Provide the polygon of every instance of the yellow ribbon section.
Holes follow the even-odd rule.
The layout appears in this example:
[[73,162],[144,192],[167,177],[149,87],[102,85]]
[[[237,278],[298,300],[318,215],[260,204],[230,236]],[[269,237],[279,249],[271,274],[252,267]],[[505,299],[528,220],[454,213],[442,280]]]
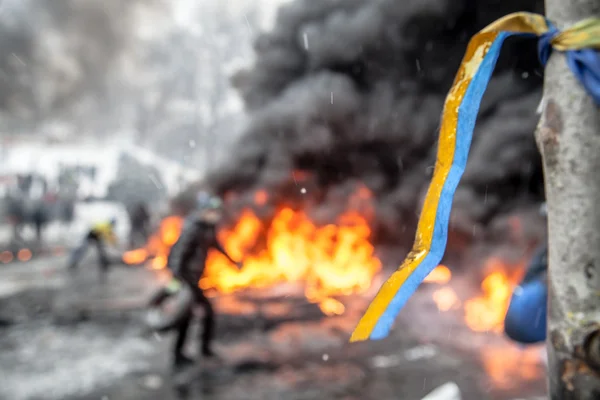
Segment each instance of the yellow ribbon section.
[[549,28],[547,24],[546,19],[542,16],[537,14],[524,12],[510,14],[497,20],[486,27],[473,37],[473,39],[482,33],[489,32],[508,32],[531,33],[535,34],[539,36],[547,32]]
[[600,50],[600,18],[590,18],[580,22],[565,30],[560,32],[551,42],[552,46],[559,51],[576,50],[580,50],[586,48],[591,48]]
[[[557,51],[577,50],[585,48],[591,48],[600,49],[600,18],[592,17],[581,21],[568,28],[561,31],[552,39],[551,44]],[[532,33],[540,36],[548,32],[549,28],[547,23],[545,17],[537,14],[522,12],[510,14],[499,19],[482,30],[480,33],[487,32],[509,32]]]

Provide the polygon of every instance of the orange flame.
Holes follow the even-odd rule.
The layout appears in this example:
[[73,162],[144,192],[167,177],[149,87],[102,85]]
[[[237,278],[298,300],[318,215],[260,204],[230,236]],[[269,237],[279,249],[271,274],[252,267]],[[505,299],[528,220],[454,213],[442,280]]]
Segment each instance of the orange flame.
[[259,205],[263,205],[267,203],[268,197],[267,192],[263,190],[260,190],[255,193],[254,200],[255,204]]
[[[521,278],[525,266],[524,263],[510,264],[496,257],[492,257],[485,262],[484,270],[488,273],[481,284],[482,295],[467,300],[463,303],[465,323],[470,329],[476,332],[502,332],[504,328],[504,319],[509,306],[513,288]],[[440,311],[447,311],[460,305],[460,301],[454,290],[447,285],[433,292],[433,299]],[[425,282],[444,284],[448,283],[452,276],[451,271],[446,266],[440,265],[426,277]]]
[[262,228],[262,224],[250,210],[245,211],[233,229],[220,231],[220,237],[225,248],[234,259],[244,259],[243,268],[239,271],[229,263],[220,253],[212,252],[209,256],[205,275],[199,283],[203,289],[214,288],[221,292],[228,293],[244,287],[265,287],[281,282],[294,282],[303,281],[305,285],[305,295],[312,302],[320,303],[321,308],[327,315],[343,313],[343,305],[332,297],[366,291],[370,286],[373,276],[380,270],[381,264],[373,254],[374,248],[369,241],[370,229],[365,219],[356,212],[348,212],[340,217],[337,224],[318,227],[301,211],[295,211],[289,208],[283,208],[275,216],[266,234],[266,248],[257,254],[244,257],[248,246],[253,244]]
[[[205,272],[198,285],[204,289],[213,289],[222,293],[230,293],[241,288],[270,286],[283,282],[303,282],[305,287],[305,296],[312,302],[317,303],[326,315],[336,315],[344,313],[344,305],[334,297],[363,292],[369,289],[374,275],[381,269],[381,264],[374,254],[374,247],[370,242],[371,230],[363,212],[349,211],[341,215],[334,224],[319,226],[312,222],[305,212],[283,207],[274,216],[270,224],[264,224],[251,209],[244,210],[235,224],[230,228],[220,230],[218,235],[221,243],[232,258],[244,261],[240,271],[221,254],[213,251],[208,254]],[[124,254],[123,261],[129,264],[140,264],[152,256],[151,268],[160,269],[166,266],[169,249],[176,241],[181,229],[182,219],[178,217],[167,217],[161,223],[159,231],[151,238],[145,248],[130,251]],[[349,201],[354,206],[364,200],[369,200],[371,196],[367,188],[362,188]],[[258,191],[254,198],[257,203],[268,199]],[[254,250],[260,240],[261,251]]]
[[425,278],[424,282],[431,283],[435,283],[444,284],[449,282],[451,278],[451,272],[449,268],[443,265],[439,265]]
[[533,380],[545,375],[544,365],[541,359],[543,349],[543,345],[530,346],[526,348],[522,348],[515,346],[508,346],[504,345],[500,346],[489,345],[482,347],[481,356],[485,370],[491,381],[498,388],[506,390],[514,389],[518,383],[524,380]]
[[[465,301],[465,321],[468,327],[473,330],[479,332],[491,331],[498,332],[502,332],[504,328],[504,319],[509,306],[512,293],[514,287],[519,281],[524,265],[510,265],[497,258],[491,258],[486,261],[485,270],[491,271],[485,278],[481,284],[482,296]],[[511,270],[516,272],[510,274]]]
[[150,266],[154,269],[161,269],[166,267],[167,257],[172,246],[178,239],[183,223],[183,218],[176,216],[170,216],[163,219],[160,224],[158,231],[150,237],[145,247],[125,252],[122,257],[123,262],[131,265],[142,264],[150,258],[153,258]]
[[146,261],[149,255],[148,249],[144,248],[139,248],[141,249],[131,250],[124,253],[122,258],[125,263],[130,265],[135,264],[140,264]]
[[1,253],[0,254],[0,261],[4,263],[10,263],[13,259],[14,258],[12,253],[11,252],[6,250]]
[[433,299],[437,306],[440,311],[447,311],[459,307],[461,303],[455,291],[450,287],[446,286],[439,289],[435,291],[432,295]]
[[[501,333],[504,329],[504,319],[509,306],[514,287],[522,277],[525,266],[525,262],[509,263],[495,257],[487,259],[483,269],[487,274],[481,284],[481,295],[467,300],[462,303],[457,294],[450,286],[446,285],[451,277],[451,271],[444,266],[440,265],[426,278],[425,282],[437,283],[443,285],[432,293],[432,298],[440,312],[463,308],[465,324],[474,332],[482,332]],[[544,376],[544,367],[541,358],[541,351],[544,346],[536,346],[523,349],[504,342],[487,342],[481,348],[480,354],[484,367],[491,382],[495,387],[506,390],[513,389],[524,380],[534,380]]]
[[29,249],[25,248],[18,251],[17,256],[18,260],[22,261],[23,262],[29,261],[32,257],[32,253]]
[[[437,290],[431,295],[439,311],[447,311],[459,307],[461,303],[458,296],[450,286],[445,286]],[[439,265],[425,278],[424,283],[445,284],[449,283],[452,277],[452,274],[449,268],[443,265]]]

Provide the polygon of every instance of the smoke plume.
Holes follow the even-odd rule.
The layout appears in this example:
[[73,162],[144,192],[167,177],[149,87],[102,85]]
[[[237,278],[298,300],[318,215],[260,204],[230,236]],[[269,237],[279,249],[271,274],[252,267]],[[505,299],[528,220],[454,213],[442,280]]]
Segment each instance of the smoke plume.
[[33,125],[45,119],[61,113],[74,114],[87,98],[94,97],[94,111],[99,113],[110,106],[109,76],[123,51],[127,47],[131,29],[131,16],[136,2],[115,0],[97,1],[57,0],[48,2],[32,0],[5,0],[0,3],[0,52],[3,56],[0,65],[3,77],[0,81],[0,110],[4,127],[22,129],[25,121],[30,120]]
[[[229,162],[209,176],[208,183],[219,193],[235,192],[243,202],[251,201],[250,194],[259,189],[267,190],[273,203],[291,190],[316,199],[334,215],[337,205],[327,200],[343,198],[355,189],[357,181],[366,185],[377,198],[377,228],[382,237],[412,237],[420,203],[431,177],[436,153],[436,141],[443,103],[471,35],[501,16],[514,11],[543,12],[543,2],[538,0],[503,1],[489,0],[296,0],[280,8],[273,30],[258,37],[255,42],[256,61],[252,67],[237,74],[232,81],[243,98],[252,121],[232,153]],[[533,135],[542,79],[533,41],[517,40],[507,44],[483,102],[467,169],[455,199],[453,229],[471,232],[474,226],[487,226],[499,214],[542,198],[541,165]],[[309,174],[312,187],[308,188],[294,178],[298,170]]]

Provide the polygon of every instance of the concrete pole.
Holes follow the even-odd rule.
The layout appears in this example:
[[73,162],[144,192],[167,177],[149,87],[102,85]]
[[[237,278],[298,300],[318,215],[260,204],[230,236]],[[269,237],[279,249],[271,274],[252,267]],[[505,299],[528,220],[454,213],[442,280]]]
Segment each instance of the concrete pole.
[[[536,139],[543,157],[548,214],[549,244],[549,305],[547,346],[549,365],[549,398],[553,400],[585,400],[600,399],[600,109],[586,93],[567,66],[564,55],[555,51],[547,64],[545,75],[543,113],[536,134]],[[560,30],[588,17],[600,15],[600,0],[546,0],[546,15]]]

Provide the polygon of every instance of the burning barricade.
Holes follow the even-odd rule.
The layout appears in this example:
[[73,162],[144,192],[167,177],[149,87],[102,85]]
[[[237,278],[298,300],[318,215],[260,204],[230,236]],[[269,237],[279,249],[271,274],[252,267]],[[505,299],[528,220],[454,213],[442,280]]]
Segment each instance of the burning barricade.
[[[283,283],[303,284],[305,297],[311,302],[316,303],[326,315],[338,315],[344,312],[345,307],[338,299],[344,296],[363,293],[369,290],[374,279],[382,270],[382,263],[376,255],[369,218],[350,205],[347,211],[338,216],[335,222],[321,226],[312,221],[307,212],[287,206],[276,208],[273,216],[267,220],[263,219],[251,208],[243,209],[234,223],[221,228],[218,234],[220,241],[225,249],[234,259],[243,260],[243,267],[239,270],[218,252],[211,252],[208,257],[205,272],[198,285],[208,292],[226,294],[249,288],[264,288]],[[452,273],[448,266],[440,265],[424,281],[439,286],[432,294],[433,300],[440,311],[463,309],[465,325],[475,332],[502,332],[504,316],[508,307],[512,290],[522,276],[524,262],[509,264],[498,258],[489,258],[483,267],[485,276],[481,284],[481,294],[462,300],[450,284]],[[123,257],[124,263],[132,265],[145,263],[149,269],[161,270],[166,268],[169,251],[178,238],[183,225],[183,218],[172,214],[162,220],[158,229],[150,238],[144,247],[126,252]],[[348,203],[356,205],[356,200],[368,205],[372,198],[369,190],[361,186]],[[269,200],[266,191],[257,191],[254,196],[254,205],[259,208]]]
[[[209,253],[204,274],[197,284],[210,296],[219,295],[219,310],[231,302],[233,309],[228,311],[243,318],[243,305],[255,309],[260,302],[258,292],[268,296],[266,289],[279,285],[282,290],[288,290],[290,286],[301,287],[305,299],[319,306],[322,313],[329,316],[354,313],[351,300],[370,290],[383,271],[383,263],[377,255],[372,233],[373,227],[370,213],[354,205],[359,201],[368,211],[372,196],[366,188],[359,188],[349,201],[349,206],[330,224],[320,224],[311,218],[311,212],[285,204],[261,213],[261,207],[268,205],[270,199],[266,191],[256,191],[252,197],[254,205],[240,210],[233,222],[221,227],[218,233],[220,243],[234,260],[244,260],[240,270],[217,251]],[[491,257],[481,264],[471,266],[471,271],[478,270],[477,288],[470,284],[468,291],[460,289],[456,283],[465,276],[455,275],[452,269],[444,265],[438,266],[426,279],[429,289],[425,291],[439,312],[458,316],[466,342],[482,341],[481,357],[486,371],[498,386],[508,385],[514,369],[513,363],[496,363],[493,355],[502,352],[510,354],[515,363],[524,362],[518,370],[533,379],[542,375],[539,357],[533,350],[525,353],[516,350],[500,338],[503,332],[505,316],[513,289],[522,277],[527,257],[510,263],[500,257]],[[133,265],[145,264],[150,270],[165,271],[170,249],[179,237],[184,220],[181,216],[171,215],[164,218],[144,247],[124,253],[123,262]],[[278,304],[285,309],[291,304]],[[481,335],[488,332],[493,335]]]
[[[219,293],[227,293],[246,288],[262,288],[285,282],[304,283],[304,294],[309,301],[319,304],[322,311],[327,315],[342,314],[345,306],[334,297],[361,293],[369,289],[374,276],[381,270],[381,262],[375,255],[375,249],[370,240],[371,229],[366,218],[355,210],[349,210],[338,217],[335,224],[319,226],[312,222],[306,212],[288,207],[279,207],[268,223],[260,219],[251,208],[244,209],[235,223],[220,230],[218,236],[225,250],[235,259],[244,260],[240,271],[229,263],[224,256],[215,252],[209,254],[204,275],[198,284],[202,289],[215,291]],[[170,216],[163,219],[158,230],[149,240],[145,247],[127,252],[122,258],[126,264],[137,264],[148,262],[151,269],[165,269],[170,247],[176,242],[184,220],[178,216]],[[258,192],[254,199],[258,205],[267,201],[265,192]],[[358,193],[367,202],[370,198],[370,193],[363,190]]]

